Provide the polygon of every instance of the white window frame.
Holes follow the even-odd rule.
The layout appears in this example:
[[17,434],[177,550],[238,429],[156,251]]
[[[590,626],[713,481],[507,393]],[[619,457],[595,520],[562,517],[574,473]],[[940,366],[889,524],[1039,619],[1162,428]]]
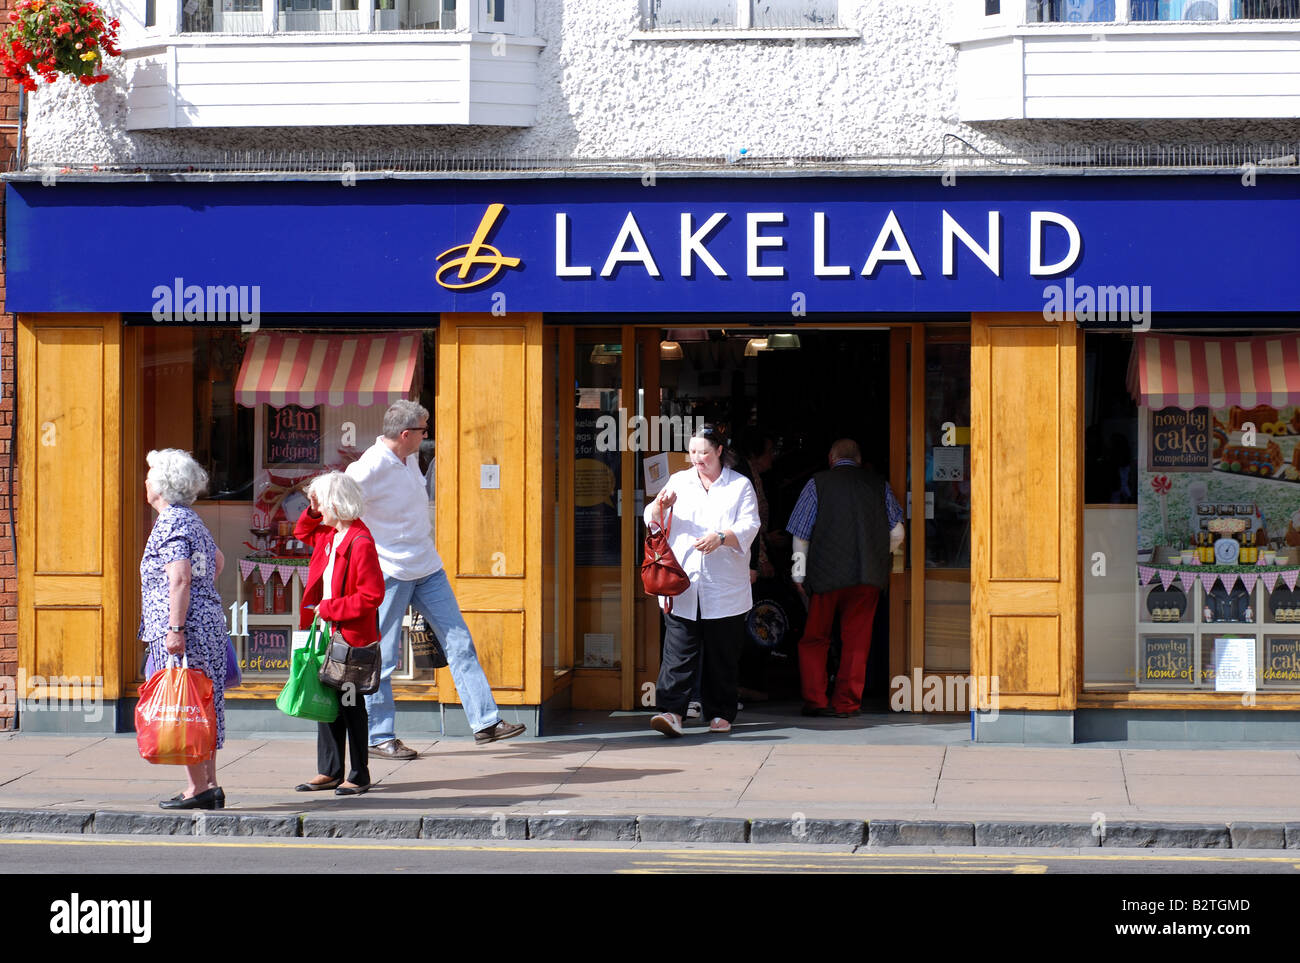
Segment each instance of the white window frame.
[[[530,0],[453,0],[455,26],[446,29],[458,31],[475,30],[516,35],[525,24],[531,29],[532,19],[530,11],[522,8]],[[303,29],[290,30],[280,24],[284,15],[280,8],[280,0],[261,0],[260,12],[238,12],[239,17],[257,18],[258,30],[239,29],[236,33],[261,35],[287,33],[297,34],[317,32]],[[182,33],[185,20],[184,5],[191,0],[158,0],[156,9],[157,25],[146,29],[147,35],[173,36]],[[334,0],[331,19],[337,20],[340,13],[351,14],[357,20],[357,30],[343,30],[325,24],[320,32],[339,34],[371,33],[377,29],[375,0],[357,0],[357,10],[340,11],[340,0]],[[213,0],[213,30],[192,32],[214,36],[221,34],[221,0]],[[420,0],[423,6],[436,6],[439,12],[439,22],[444,24],[445,0]],[[492,19],[496,4],[503,4],[504,17],[501,21]],[[143,5],[140,17],[143,24]],[[300,15],[311,11],[299,11]]]
[[655,0],[642,0],[642,19],[643,29],[647,31],[659,30],[670,31],[724,31],[739,30],[744,31],[755,30],[792,32],[840,30],[840,0],[835,1],[835,23],[824,27],[754,27],[753,22],[753,5],[762,0],[731,0],[735,7],[735,24],[715,27],[680,26],[660,26],[655,19]]

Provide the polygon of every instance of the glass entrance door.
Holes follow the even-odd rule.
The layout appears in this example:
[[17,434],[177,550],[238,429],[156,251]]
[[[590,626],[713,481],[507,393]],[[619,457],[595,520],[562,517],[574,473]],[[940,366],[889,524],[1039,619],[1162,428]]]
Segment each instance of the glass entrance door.
[[927,331],[925,349],[924,411],[925,621],[924,669],[927,674],[968,673],[970,665],[970,493],[970,345],[968,331],[948,332]]

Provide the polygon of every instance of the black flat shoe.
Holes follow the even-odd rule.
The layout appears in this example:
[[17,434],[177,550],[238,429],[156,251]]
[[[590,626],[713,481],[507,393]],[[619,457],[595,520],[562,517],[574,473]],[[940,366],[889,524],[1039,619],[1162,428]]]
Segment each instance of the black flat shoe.
[[805,704],[801,709],[801,715],[808,717],[835,717],[835,710],[828,706],[822,707],[817,707]]
[[224,791],[219,787],[215,787],[190,797],[182,796],[160,801],[159,806],[165,810],[201,809],[210,810],[224,808]]
[[335,789],[335,794],[339,796],[347,796],[364,794],[370,789],[370,784],[360,786],[340,786]]
[[311,782],[300,784],[295,787],[295,791],[302,792],[312,792],[327,791],[339,787],[343,780],[339,777],[322,783],[311,783]]

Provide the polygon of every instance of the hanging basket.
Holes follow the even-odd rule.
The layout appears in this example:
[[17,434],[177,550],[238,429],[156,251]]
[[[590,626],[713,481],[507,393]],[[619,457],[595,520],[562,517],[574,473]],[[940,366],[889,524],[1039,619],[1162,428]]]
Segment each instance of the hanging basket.
[[102,9],[95,3],[72,0],[20,0],[8,15],[9,23],[0,42],[0,59],[5,77],[13,79],[26,91],[36,91],[38,77],[51,84],[65,74],[88,86],[106,81],[109,76],[104,67],[104,57],[121,56],[116,32],[120,24],[116,18],[108,19]]

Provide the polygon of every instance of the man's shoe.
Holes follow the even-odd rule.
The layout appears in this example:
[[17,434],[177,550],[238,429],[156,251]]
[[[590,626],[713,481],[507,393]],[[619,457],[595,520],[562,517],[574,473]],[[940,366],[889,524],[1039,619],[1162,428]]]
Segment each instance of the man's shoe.
[[209,810],[224,808],[224,793],[220,787],[215,787],[190,797],[175,797],[158,802],[161,809],[168,810],[202,809]]
[[671,738],[684,736],[680,718],[675,713],[665,712],[654,716],[651,721],[651,728]]
[[851,718],[860,716],[862,713],[860,708],[856,709],[837,711],[834,713],[837,718]]
[[698,719],[702,718],[702,704],[699,702],[690,702],[687,709],[685,716],[686,719]]
[[836,714],[835,710],[828,706],[817,707],[806,704],[801,708],[801,715],[808,717],[834,717]]
[[353,786],[341,785],[334,789],[335,796],[343,796],[360,795],[365,793],[370,789],[370,784]]
[[369,753],[385,758],[399,760],[417,759],[418,753],[406,746],[397,738],[379,744],[370,746]]
[[526,727],[522,724],[512,723],[502,720],[490,727],[474,734],[476,744],[484,744],[514,737],[524,732]]

